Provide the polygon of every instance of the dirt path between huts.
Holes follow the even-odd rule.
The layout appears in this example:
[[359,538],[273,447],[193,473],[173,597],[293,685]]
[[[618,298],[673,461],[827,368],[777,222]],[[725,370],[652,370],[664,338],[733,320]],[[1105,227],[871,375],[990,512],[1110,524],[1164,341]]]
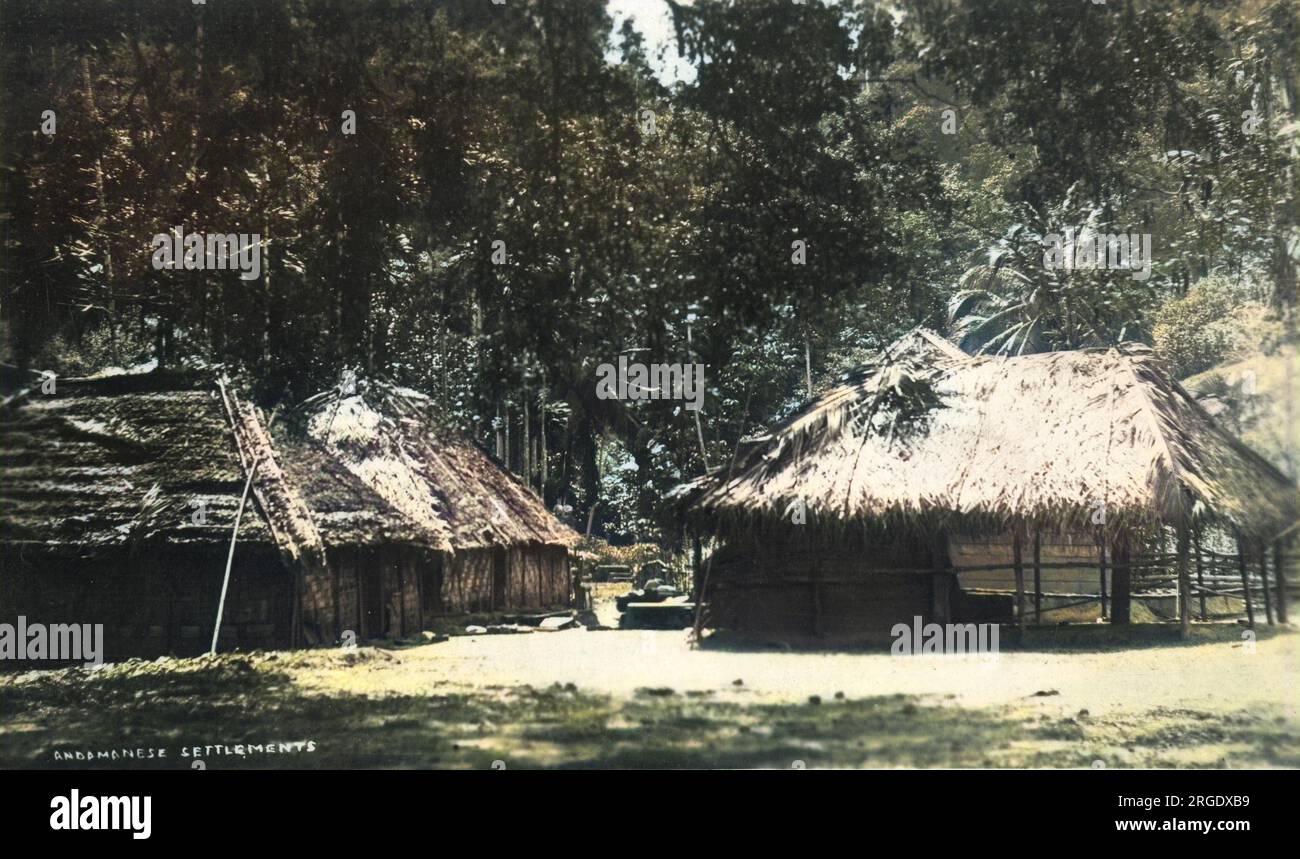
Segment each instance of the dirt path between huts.
[[[459,636],[433,644],[126,663],[119,666],[0,678],[0,765],[73,766],[60,753],[119,748],[123,743],[173,749],[167,760],[94,760],[98,766],[189,766],[196,747],[210,766],[687,766],[801,766],[1294,767],[1300,765],[1300,634],[1263,634],[1253,648],[1243,645],[1234,630],[1200,631],[1206,640],[1099,649],[1012,650],[993,657],[892,656],[885,652],[787,652],[779,650],[691,649],[683,631],[575,630],[526,634]],[[309,740],[311,751],[266,754],[264,744]]]

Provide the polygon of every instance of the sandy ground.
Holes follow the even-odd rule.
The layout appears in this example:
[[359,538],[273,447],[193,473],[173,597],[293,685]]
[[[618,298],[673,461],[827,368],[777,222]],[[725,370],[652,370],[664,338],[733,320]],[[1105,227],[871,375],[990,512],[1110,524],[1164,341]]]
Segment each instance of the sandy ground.
[[593,692],[627,697],[644,688],[671,689],[678,693],[701,692],[748,701],[801,702],[815,695],[828,699],[841,692],[847,699],[896,694],[939,697],[961,706],[980,707],[1032,703],[1048,710],[1088,709],[1093,713],[1155,707],[1224,710],[1262,706],[1277,708],[1290,719],[1300,719],[1300,634],[1285,634],[1256,642],[1253,650],[1231,641],[1098,652],[1005,652],[992,656],[893,656],[886,652],[854,653],[692,649],[685,631],[622,630],[569,632],[454,637],[446,642],[396,651],[397,662],[374,671],[305,673],[300,682],[324,689],[367,694],[421,694],[435,688],[568,684]]
[[[590,692],[627,697],[647,688],[711,695],[750,702],[799,703],[813,696],[857,698],[885,695],[932,696],[965,708],[1031,704],[1048,712],[1084,707],[1095,713],[1156,708],[1230,709],[1264,707],[1300,722],[1300,634],[1267,635],[1245,646],[1234,629],[1202,643],[1079,651],[1008,650],[991,656],[894,656],[887,652],[794,651],[771,648],[739,650],[691,646],[689,631],[576,629],[559,632],[512,635],[456,636],[435,645],[400,650],[390,670],[345,674],[334,672],[302,676],[304,683],[325,689],[364,694],[426,694],[431,688],[571,684]],[[613,602],[629,585],[596,585],[595,614],[602,625],[617,626],[619,614]]]
[[[886,652],[807,652],[691,646],[686,631],[590,630],[463,636],[433,642],[131,662],[99,669],[0,675],[0,766],[79,767],[60,755],[141,746],[167,748],[171,756],[150,761],[89,759],[93,766],[190,766],[180,750],[201,747],[208,767],[523,767],[1135,767],[1300,768],[1300,632],[1262,631],[1258,641],[1245,647],[1235,627],[1195,628],[1197,641],[1172,641],[1168,627],[1135,630],[1141,643],[1117,646],[1104,629],[1043,630],[1038,640],[988,656],[894,656]],[[311,751],[288,758],[252,751],[241,744],[310,740]]]

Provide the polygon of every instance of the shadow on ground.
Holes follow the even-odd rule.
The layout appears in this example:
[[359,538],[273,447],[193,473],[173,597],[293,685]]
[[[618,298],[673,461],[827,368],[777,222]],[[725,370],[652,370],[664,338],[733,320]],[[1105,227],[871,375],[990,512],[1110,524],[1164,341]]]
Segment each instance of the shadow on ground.
[[[1084,623],[1030,626],[1022,632],[1013,626],[1002,625],[999,631],[999,650],[1009,652],[1103,652],[1155,647],[1197,646],[1209,643],[1243,644],[1264,641],[1280,635],[1295,633],[1290,627],[1258,625],[1252,630],[1242,624],[1226,623],[1193,624],[1189,639],[1183,640],[1179,624],[1161,623],[1145,623],[1122,626]],[[846,643],[809,637],[791,641],[782,641],[720,629],[705,636],[699,645],[704,649],[734,652],[765,652],[890,653],[892,641]]]
[[[714,693],[645,689],[626,699],[586,693],[573,686],[488,688],[376,697],[316,693],[297,684],[293,655],[243,654],[207,659],[125,663],[92,672],[72,670],[0,679],[0,767],[190,768],[194,759],[180,753],[198,745],[205,768],[484,768],[587,767],[727,768],[876,767],[1299,766],[1300,751],[1294,726],[1280,716],[1251,712],[1213,714],[1187,710],[1154,710],[1122,718],[1058,717],[1024,709],[970,709],[944,701],[897,695],[778,704],[722,700]],[[166,748],[166,759],[55,761],[55,752],[98,752],[138,748]],[[348,671],[382,670],[390,656],[366,648],[340,659]],[[312,742],[315,751],[253,752],[247,745]]]

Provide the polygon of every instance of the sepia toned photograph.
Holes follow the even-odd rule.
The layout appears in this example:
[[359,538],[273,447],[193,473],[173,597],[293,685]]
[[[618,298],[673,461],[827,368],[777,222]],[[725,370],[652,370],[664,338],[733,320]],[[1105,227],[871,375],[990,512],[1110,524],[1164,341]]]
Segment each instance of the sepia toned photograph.
[[[164,770],[792,770],[927,771],[927,778],[1005,778],[997,772],[1094,771],[1172,770],[1184,792],[1097,789],[1088,824],[1113,833],[1156,811],[1159,828],[1230,837],[1250,827],[1252,793],[1222,778],[1300,767],[1300,487],[1300,0],[0,0],[0,770],[54,773],[43,830],[123,829],[147,840]],[[153,792],[152,807],[99,796]],[[71,781],[92,770],[138,781]],[[631,813],[657,813],[653,791]]]

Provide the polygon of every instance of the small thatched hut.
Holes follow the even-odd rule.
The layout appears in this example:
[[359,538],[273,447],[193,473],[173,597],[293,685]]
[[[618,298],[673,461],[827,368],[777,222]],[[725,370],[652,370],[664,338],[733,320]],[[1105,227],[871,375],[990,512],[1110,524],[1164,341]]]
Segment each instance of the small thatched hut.
[[[1013,599],[995,591],[1015,593],[1014,617],[1049,620],[1045,594],[1110,604],[1113,621],[1128,622],[1135,575],[1154,592],[1165,586],[1186,627],[1191,596],[1190,544],[1195,543],[1197,571],[1205,583],[1208,563],[1244,572],[1295,519],[1300,507],[1296,485],[1222,428],[1141,347],[1072,351],[1010,357],[970,357],[932,333],[918,330],[887,350],[880,363],[812,402],[777,430],[743,445],[734,465],[700,480],[682,494],[695,530],[719,535],[721,546],[701,572],[708,625],[782,638],[882,639],[896,623],[1011,620]],[[1239,537],[1245,549],[1234,556],[1210,550],[1209,533]],[[1197,595],[1226,592],[1203,584]],[[1027,604],[1032,571],[1035,603]]]
[[205,387],[183,377],[155,373],[90,380],[59,380],[54,395],[30,391],[7,402],[0,420],[0,620],[104,624],[108,657],[201,652],[210,646],[234,524],[246,489],[250,492],[239,527],[218,647],[261,648],[330,643],[354,633],[358,640],[415,633],[441,614],[570,606],[568,548],[578,537],[546,511],[540,500],[471,444],[450,436],[427,420],[418,394],[374,386],[367,395],[321,396],[271,430],[259,411],[224,385]]

